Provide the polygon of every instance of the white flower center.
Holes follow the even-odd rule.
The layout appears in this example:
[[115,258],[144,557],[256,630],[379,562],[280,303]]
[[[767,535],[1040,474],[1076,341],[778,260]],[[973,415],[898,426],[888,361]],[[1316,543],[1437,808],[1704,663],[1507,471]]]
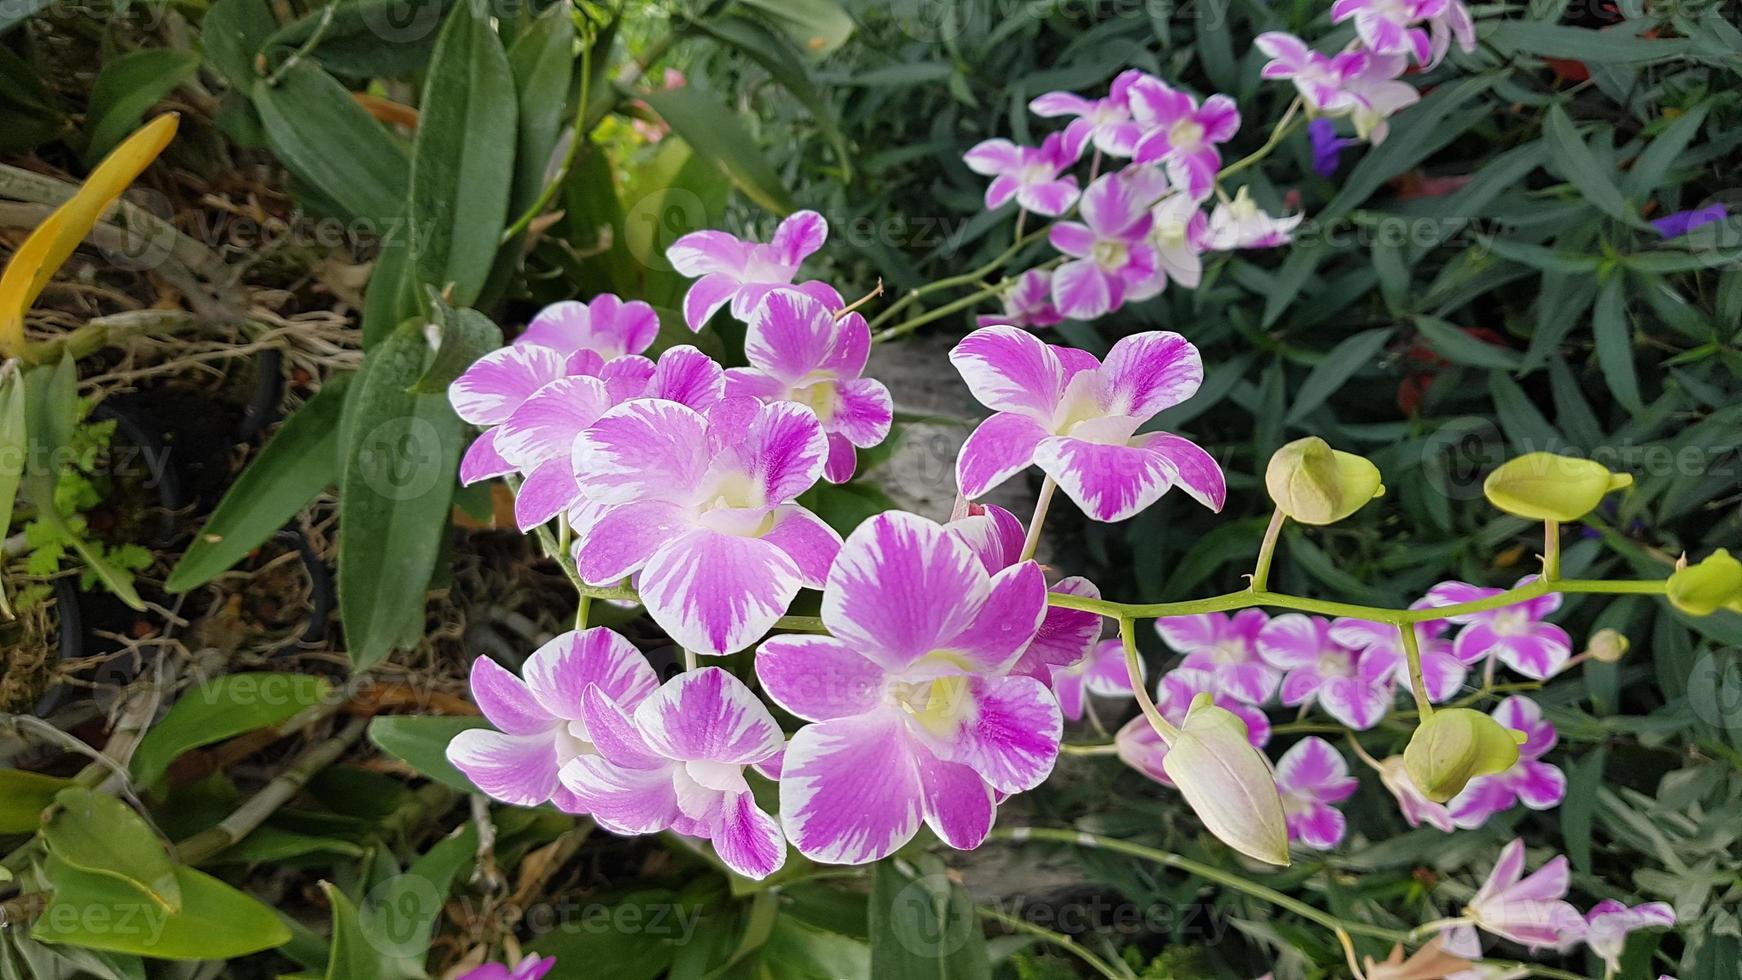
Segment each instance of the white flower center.
[[1355,675],[1354,660],[1348,652],[1337,650],[1327,650],[1320,653],[1316,666],[1316,671],[1321,678],[1349,678]]
[[1092,249],[1091,256],[1092,260],[1105,270],[1116,270],[1123,267],[1128,262],[1129,248],[1122,242],[1102,240],[1096,243]]
[[1169,131],[1169,144],[1175,150],[1189,150],[1197,147],[1203,138],[1205,130],[1201,124],[1191,119],[1185,119],[1176,123]]

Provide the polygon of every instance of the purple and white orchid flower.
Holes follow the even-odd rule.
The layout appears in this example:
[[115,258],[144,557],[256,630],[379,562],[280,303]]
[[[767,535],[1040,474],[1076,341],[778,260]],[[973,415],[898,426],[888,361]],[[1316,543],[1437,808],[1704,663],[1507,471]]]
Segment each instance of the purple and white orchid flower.
[[1130,89],[1138,80],[1148,77],[1140,71],[1133,69],[1121,73],[1112,81],[1109,96],[1093,101],[1074,93],[1055,91],[1040,95],[1029,103],[1030,110],[1041,117],[1075,116],[1064,131],[1068,141],[1080,148],[1086,142],[1092,142],[1099,153],[1122,158],[1130,157],[1143,131],[1133,120],[1129,98]]
[[886,512],[864,522],[847,539],[829,575],[820,614],[831,636],[778,635],[760,647],[755,668],[765,693],[784,709],[810,722],[791,738],[781,768],[781,815],[788,837],[806,857],[830,863],[863,864],[886,857],[911,839],[923,821],[946,843],[960,850],[976,847],[989,834],[995,815],[995,795],[1028,791],[1048,777],[1056,758],[1062,727],[1058,705],[1042,681],[1007,673],[1033,639],[1046,611],[1045,581],[1037,564],[1025,561],[992,575],[962,538],[934,522],[904,512]]
[[1152,224],[1149,241],[1155,251],[1160,274],[1186,288],[1195,289],[1201,281],[1203,244],[1208,228],[1207,218],[1196,200],[1183,193],[1175,193],[1164,198],[1151,209]]
[[1421,100],[1420,92],[1413,86],[1399,80],[1408,63],[1402,55],[1373,55],[1363,69],[1348,81],[1348,91],[1356,101],[1350,113],[1358,137],[1375,145],[1383,143],[1389,134],[1389,117]]
[[1284,32],[1266,32],[1257,36],[1253,44],[1272,59],[1262,67],[1261,76],[1267,79],[1287,79],[1293,82],[1306,105],[1317,113],[1334,116],[1347,113],[1355,107],[1355,97],[1349,90],[1350,81],[1365,70],[1370,54],[1360,50],[1346,50],[1331,56],[1314,50],[1298,37]]
[[1660,928],[1673,928],[1677,921],[1673,908],[1665,902],[1651,902],[1632,907],[1613,899],[1606,899],[1601,901],[1585,915],[1586,929],[1585,942],[1604,962],[1611,974],[1619,974],[1621,967],[1620,960],[1629,934],[1643,929]]
[[1275,772],[1277,786],[1282,801],[1290,839],[1317,850],[1333,850],[1342,840],[1347,830],[1344,815],[1333,805],[1347,799],[1358,787],[1359,781],[1350,775],[1347,762],[1339,752],[1321,737],[1308,736],[1289,748],[1277,762]]
[[1056,325],[1065,319],[1052,301],[1052,271],[1047,269],[1031,269],[1019,275],[1002,297],[1004,311],[999,314],[981,314],[976,319],[977,326],[1009,325],[1038,328]]
[[584,691],[583,714],[597,753],[577,757],[562,768],[561,781],[600,826],[617,834],[636,835],[668,830],[711,841],[722,862],[744,877],[761,880],[780,868],[786,857],[785,838],[776,819],[757,806],[743,769],[770,761],[784,750],[784,734],[766,707],[742,681],[715,666],[677,674],[629,711],[596,684]]
[[1528,698],[1515,695],[1502,700],[1490,716],[1504,728],[1525,733],[1527,739],[1518,746],[1519,760],[1503,772],[1473,778],[1446,806],[1455,824],[1466,830],[1481,826],[1492,816],[1509,809],[1520,802],[1532,810],[1547,810],[1559,805],[1566,793],[1567,781],[1562,769],[1539,760],[1556,744],[1558,737],[1553,725],[1544,719],[1540,708]]
[[1210,613],[1158,618],[1154,625],[1164,642],[1172,649],[1185,655],[1180,667],[1208,672],[1214,682],[1210,692],[1220,697],[1225,696],[1247,704],[1262,705],[1275,694],[1283,672],[1265,660],[1258,652],[1257,638],[1271,617],[1260,609],[1245,609],[1232,614]]
[[1280,686],[1280,702],[1286,707],[1316,701],[1332,718],[1357,730],[1366,730],[1377,724],[1389,711],[1395,696],[1394,664],[1385,657],[1359,652],[1337,643],[1330,635],[1330,622],[1320,617],[1288,612],[1273,618],[1259,633],[1256,642],[1259,653],[1274,666],[1288,671]]
[[765,402],[791,401],[812,409],[821,424],[829,446],[823,477],[833,484],[850,479],[857,466],[857,450],[878,445],[888,436],[893,416],[892,398],[880,381],[861,377],[872,342],[866,319],[854,311],[838,318],[824,303],[791,289],[770,292],[749,315],[743,351],[750,366],[726,371],[727,397],[751,396]]
[[764,405],[751,398],[728,398],[717,403],[707,416],[676,402],[641,398],[610,410],[574,441],[573,461],[586,519],[576,520],[575,557],[579,574],[590,584],[607,586],[635,574],[643,604],[652,618],[684,649],[710,654],[732,653],[758,640],[783,614],[801,586],[821,587],[841,542],[837,533],[794,500],[821,477],[829,448],[821,425],[811,410],[787,401]]
[[1176,333],[1153,331],[1130,335],[1115,342],[1103,364],[1084,351],[1050,345],[1015,327],[990,327],[974,331],[954,348],[949,357],[977,399],[996,413],[981,423],[964,444],[957,461],[958,486],[965,497],[976,498],[1028,466],[1039,465],[1093,520],[1119,521],[1138,513],[1176,484],[1202,504],[1219,511],[1227,491],[1220,467],[1206,451],[1182,437],[1160,432],[1138,433],[1139,427],[1157,413],[1190,397],[1202,382],[1202,364],[1197,349]]
[[[1362,651],[1364,657],[1384,660],[1392,664],[1390,677],[1398,686],[1406,688],[1412,683],[1402,638],[1397,626],[1344,617],[1332,622],[1329,635],[1333,641],[1347,648]],[[1431,700],[1437,703],[1448,700],[1461,689],[1467,674],[1466,665],[1455,656],[1451,642],[1440,637],[1447,627],[1445,620],[1432,620],[1413,624],[1420,653],[1424,685]],[[1422,608],[1428,601],[1419,599],[1411,608]]]
[[1204,247],[1216,251],[1276,247],[1290,242],[1293,230],[1303,221],[1303,214],[1273,217],[1261,211],[1251,198],[1247,187],[1241,186],[1231,201],[1218,203],[1211,213],[1204,236]]
[[1051,667],[1050,683],[1065,718],[1079,722],[1085,715],[1090,695],[1112,698],[1119,697],[1131,698],[1134,694],[1126,664],[1122,641],[1116,637],[1094,644],[1086,658],[1073,665]]
[[[1465,624],[1454,640],[1454,653],[1469,666],[1494,658],[1522,675],[1537,680],[1544,680],[1559,672],[1572,653],[1572,638],[1560,627],[1544,621],[1546,617],[1559,609],[1562,599],[1559,593],[1549,593],[1498,609],[1451,616],[1451,622]],[[1502,593],[1501,589],[1480,587],[1450,580],[1436,585],[1428,593],[1428,601],[1437,606],[1453,605],[1484,599]],[[1520,579],[1515,587],[1535,581],[1535,574]]]
[[680,275],[698,278],[684,298],[684,318],[691,331],[699,331],[716,311],[730,303],[732,316],[743,321],[772,289],[793,287],[823,302],[838,301],[838,293],[818,280],[792,285],[802,261],[822,247],[829,233],[826,220],[815,211],[802,210],[782,219],[769,243],[748,242],[721,230],[704,230],[683,235],[667,249],[666,258]]
[[1083,134],[1073,135],[1068,131],[1047,136],[1039,147],[1024,147],[1002,138],[985,140],[970,149],[964,157],[966,164],[976,173],[995,177],[986,190],[984,201],[987,209],[997,209],[1014,198],[1024,210],[1051,217],[1062,215],[1076,202],[1078,195],[1077,179],[1065,172],[1080,159]]
[[557,964],[555,957],[541,957],[535,954],[527,954],[512,967],[497,963],[486,963],[471,969],[455,978],[455,980],[542,980]]
[[1210,96],[1201,105],[1193,97],[1151,77],[1140,78],[1130,87],[1129,100],[1134,119],[1145,133],[1136,146],[1133,159],[1139,163],[1162,162],[1172,184],[1198,202],[1213,192],[1221,166],[1221,155],[1216,145],[1229,141],[1239,129],[1240,117],[1233,98],[1219,94]]
[[1428,31],[1419,25],[1444,14],[1448,0],[1337,0],[1331,7],[1333,24],[1354,18],[1357,34],[1366,47],[1378,54],[1411,54],[1419,64],[1427,64],[1433,56],[1433,45]]
[[571,355],[579,351],[591,351],[605,362],[626,355],[641,355],[655,342],[659,328],[658,318],[652,307],[641,301],[625,302],[613,294],[600,294],[588,302],[564,301],[545,307],[531,321],[514,343],[543,346]]
[[492,727],[467,730],[456,735],[446,750],[447,759],[484,793],[505,803],[532,807],[552,800],[564,812],[584,813],[587,809],[558,780],[562,768],[577,758],[594,754],[594,738],[584,718],[583,694],[594,686],[620,704],[633,708],[658,687],[658,677],[644,656],[624,638],[602,626],[587,630],[562,634],[540,647],[524,664],[524,681],[485,656],[472,661],[470,679],[472,697]]
[[1078,209],[1082,222],[1064,221],[1051,226],[1048,239],[1057,250],[1071,258],[1052,272],[1053,303],[1063,316],[1083,320],[1095,319],[1128,302],[1149,298],[1160,292],[1165,285],[1155,247],[1149,241],[1153,220],[1150,209],[1160,194],[1125,171],[1100,176],[1084,192]]
[[1532,948],[1565,946],[1582,940],[1586,932],[1585,920],[1572,905],[1564,900],[1570,882],[1567,857],[1557,855],[1528,877],[1524,876],[1525,858],[1523,839],[1515,839],[1504,847],[1492,871],[1464,911],[1477,928]]

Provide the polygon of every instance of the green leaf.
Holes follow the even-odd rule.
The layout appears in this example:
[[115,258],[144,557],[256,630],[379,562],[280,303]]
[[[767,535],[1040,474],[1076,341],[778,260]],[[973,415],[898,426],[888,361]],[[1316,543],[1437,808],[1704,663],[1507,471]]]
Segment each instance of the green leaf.
[[[760,977],[769,980],[868,980],[902,976],[872,971],[868,945],[854,938],[808,925],[791,915],[782,915],[777,918],[760,954]],[[989,960],[981,950],[981,965],[989,969]],[[935,973],[917,976],[941,976]]]
[[1321,405],[1358,371],[1368,366],[1381,350],[1394,331],[1390,328],[1377,328],[1352,335],[1341,341],[1325,355],[1307,376],[1295,395],[1285,420],[1292,423],[1304,418]]
[[1450,323],[1429,316],[1416,316],[1411,321],[1435,350],[1452,361],[1478,367],[1517,370],[1521,363],[1521,356],[1514,350],[1477,339]]
[[407,195],[408,162],[404,153],[380,124],[352,98],[351,93],[313,62],[304,60],[289,67],[276,86],[261,78],[253,84],[252,98],[260,114],[269,147],[292,174],[344,209],[349,217],[377,221],[384,230],[403,212]]
[[426,335],[435,342],[435,350],[428,366],[411,389],[415,393],[445,395],[450,385],[479,358],[501,346],[502,331],[482,313],[468,308],[454,309],[437,297],[431,299],[432,322]]
[[851,158],[833,106],[821,91],[799,52],[788,42],[755,20],[741,16],[696,20],[695,26],[720,41],[736,48],[764,67],[774,80],[784,87],[809,110],[810,119],[816,123],[834,148],[842,170],[841,181],[852,180]]
[[352,663],[358,670],[372,666],[401,644],[407,633],[420,627],[428,588],[445,535],[465,428],[442,394],[413,394],[410,390],[424,374],[429,347],[420,324],[407,323],[367,355],[354,401],[347,406],[342,436],[346,456],[341,470],[340,523],[337,576],[340,610]]
[[470,3],[460,3],[450,13],[431,58],[411,165],[409,217],[413,270],[419,282],[445,292],[458,306],[475,302],[489,274],[505,224],[515,165],[517,99],[513,76],[498,37]]
[[64,864],[82,871],[124,882],[147,895],[164,911],[174,913],[182,908],[182,896],[168,852],[151,828],[128,805],[117,798],[82,787],[63,789],[55,798],[56,808],[40,831],[50,852]]
[[1593,311],[1592,323],[1598,360],[1607,385],[1619,402],[1631,412],[1637,414],[1644,411],[1633,355],[1631,331],[1625,307],[1624,275],[1616,273],[1609,276],[1601,287]]
[[1654,191],[1662,184],[1669,171],[1697,134],[1707,115],[1708,103],[1701,103],[1678,117],[1660,132],[1637,158],[1623,179],[1625,190],[1633,197],[1642,198]]
[[274,66],[281,64],[318,33],[317,43],[308,57],[336,75],[361,79],[410,77],[430,62],[442,19],[453,0],[322,0],[309,6],[312,12],[282,27],[261,46]]
[[431,937],[455,878],[471,863],[478,851],[477,827],[469,824],[434,845],[402,873],[387,878],[374,885],[360,903],[356,913],[358,926],[372,948],[389,960],[389,974],[404,977],[422,977]]
[[344,839],[303,834],[270,826],[261,826],[240,841],[201,863],[215,865],[229,865],[262,863],[277,864],[293,859],[316,855],[333,855],[346,858],[361,858],[366,852],[362,846]]
[[325,976],[326,980],[382,980],[385,976],[383,957],[361,925],[357,909],[346,895],[332,883],[323,881],[320,885],[331,908],[332,934],[331,945]]
[[568,7],[554,4],[515,39],[507,57],[514,78],[518,108],[517,143],[509,213],[516,217],[535,204],[544,186],[548,169],[565,119],[574,62],[574,27]]
[[[23,376],[13,367],[0,368],[0,537],[7,536],[18,491],[25,473],[29,442],[26,426],[26,395]],[[5,592],[4,577],[0,575],[0,613],[10,618],[13,614]]]
[[1660,39],[1643,37],[1633,33],[1649,24],[1645,19],[1632,20],[1613,29],[1597,30],[1520,20],[1492,21],[1485,38],[1503,54],[1520,53],[1590,62],[1594,65],[1638,64],[1680,57],[1689,52],[1691,45],[1686,39]]
[[[553,979],[560,977],[587,978],[607,974],[611,980],[653,980],[665,974],[673,961],[674,940],[691,936],[685,925],[696,912],[680,904],[678,895],[665,889],[647,889],[620,895],[610,900],[594,899],[587,912],[602,923],[636,923],[640,928],[596,928],[558,929],[538,938],[531,946],[531,951],[558,959],[559,968]],[[784,974],[769,974],[770,979],[789,980]],[[609,964],[608,971],[598,970],[595,964]]]
[[247,732],[276,725],[328,698],[332,687],[325,679],[308,675],[277,673],[241,673],[226,675],[186,691],[163,718],[147,732],[132,760],[131,769],[136,785],[152,786],[181,754],[197,747],[213,744]]
[[83,158],[87,165],[95,164],[140,124],[149,109],[192,75],[200,63],[199,55],[190,51],[159,49],[137,51],[116,57],[105,62],[93,85],[87,117],[88,133]]
[[411,258],[406,221],[402,217],[394,222],[393,231],[382,244],[376,259],[372,275],[365,292],[362,319],[362,339],[365,350],[371,350],[408,319],[420,314],[417,286],[411,273]]
[[846,42],[855,26],[851,15],[835,0],[743,0],[743,5],[756,10],[782,29],[801,49],[819,57],[832,53]]
[[451,788],[469,793],[478,792],[477,787],[446,759],[448,743],[460,732],[490,726],[481,718],[470,718],[435,716],[383,715],[372,719],[367,735],[375,745],[390,755],[404,762],[421,774]]
[[988,980],[991,976],[984,935],[971,898],[961,886],[952,881],[936,856],[926,855],[916,859],[916,876],[904,874],[894,859],[876,864],[868,908],[871,974],[883,980]]
[[[1386,141],[1368,152],[1343,181],[1341,189],[1316,217],[1323,224],[1341,217],[1366,200],[1388,180],[1418,164],[1459,137],[1468,129],[1493,117],[1490,107],[1482,106],[1454,114],[1467,100],[1477,97],[1499,82],[1502,75],[1484,74],[1438,87],[1396,120]],[[1296,253],[1321,250],[1295,249]],[[1267,314],[1266,325],[1272,322]]]
[[224,960],[282,946],[291,935],[270,909],[247,894],[188,866],[176,866],[173,879],[184,901],[180,911],[171,914],[145,901],[146,893],[119,879],[79,870],[52,856],[45,864],[45,874],[53,888],[53,897],[32,926],[32,939],[171,960]]
[[1592,868],[1591,841],[1593,818],[1608,752],[1607,745],[1598,745],[1573,765],[1568,775],[1568,789],[1560,811],[1561,827],[1569,860],[1581,874],[1589,874]]
[[337,483],[339,468],[338,422],[351,375],[339,375],[328,382],[307,404],[290,416],[227,491],[164,585],[170,592],[186,592],[207,583],[261,545],[328,487]]
[[260,75],[256,70],[256,57],[278,27],[266,0],[216,0],[200,22],[200,36],[207,61],[223,75],[233,89],[247,92]]
[[770,166],[754,139],[742,126],[737,115],[710,93],[692,85],[644,93],[643,98],[697,154],[717,165],[745,195],[766,209],[784,216],[795,209],[784,184]]
[[1608,169],[1599,162],[1578,132],[1562,106],[1557,103],[1550,107],[1544,123],[1544,137],[1550,149],[1550,162],[1561,175],[1575,186],[1589,203],[1616,219],[1638,227],[1645,227],[1644,222],[1627,202]]
[[34,833],[41,824],[43,812],[54,802],[55,797],[60,791],[76,785],[72,779],[50,776],[19,769],[0,769],[0,834]]

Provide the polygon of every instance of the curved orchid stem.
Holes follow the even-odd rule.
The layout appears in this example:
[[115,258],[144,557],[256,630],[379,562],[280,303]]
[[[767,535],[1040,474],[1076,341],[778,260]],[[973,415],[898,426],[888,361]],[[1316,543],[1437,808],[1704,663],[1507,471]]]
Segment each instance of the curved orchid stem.
[[1260,162],[1270,154],[1278,146],[1288,133],[1297,113],[1303,108],[1304,102],[1298,95],[1290,104],[1284,114],[1274,127],[1266,142],[1251,154],[1223,168],[1217,176],[1218,182]]
[[1545,523],[1545,544],[1543,556],[1543,579],[1552,583],[1560,577],[1560,539],[1558,522],[1548,519]]
[[1018,561],[1027,561],[1033,557],[1038,547],[1041,530],[1048,512],[1049,507],[1057,486],[1056,481],[1048,475],[1040,489]]
[[1268,584],[1268,576],[1281,531],[1287,519],[1285,514],[1280,507],[1274,510],[1262,541],[1250,581],[1253,591],[1265,591]]
[[1118,972],[1104,960],[1085,947],[1063,934],[1045,928],[992,907],[983,905],[975,907],[979,915],[1015,930],[1026,933],[1073,954],[1102,976],[1114,980],[1129,980],[1129,974]]
[[1120,618],[1119,630],[1124,652],[1128,677],[1135,696],[1144,715],[1161,738],[1170,745],[1180,734],[1179,730],[1162,716],[1149,693],[1144,678],[1134,633],[1135,621],[1130,618]]
[[1399,623],[1397,627],[1406,658],[1411,690],[1417,705],[1420,719],[1424,721],[1433,715],[1434,709],[1426,689],[1419,642],[1414,625],[1409,623]]

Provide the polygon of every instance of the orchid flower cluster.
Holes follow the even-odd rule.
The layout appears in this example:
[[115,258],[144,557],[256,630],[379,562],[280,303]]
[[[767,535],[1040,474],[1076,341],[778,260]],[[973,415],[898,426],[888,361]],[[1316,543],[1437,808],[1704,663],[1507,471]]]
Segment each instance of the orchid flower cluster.
[[[946,522],[890,510],[838,533],[802,503],[818,481],[844,482],[892,429],[892,396],[864,372],[873,339],[868,322],[833,287],[798,274],[828,234],[821,215],[796,213],[764,244],[709,230],[680,238],[668,253],[674,267],[697,279],[684,302],[684,322],[696,332],[722,311],[743,323],[745,367],[726,369],[693,346],[675,345],[650,358],[660,327],[651,307],[607,295],[545,308],[512,345],[481,358],[449,389],[455,411],[482,431],[461,465],[465,482],[507,477],[517,490],[515,515],[570,572],[582,598],[576,629],[548,641],[514,672],[485,657],[472,665],[471,692],[488,725],[455,736],[447,756],[484,794],[513,805],[555,807],[623,836],[667,832],[707,843],[721,865],[754,880],[779,871],[792,848],[810,861],[857,866],[891,856],[921,833],[963,850],[987,840],[1002,802],[1045,782],[1065,749],[1066,719],[1099,725],[1094,698],[1134,698],[1140,713],[1101,748],[1179,793],[1212,834],[1249,859],[1287,866],[1291,848],[1332,849],[1348,834],[1338,807],[1359,785],[1332,741],[1304,737],[1271,763],[1269,704],[1323,712],[1394,795],[1410,825],[1473,829],[1511,807],[1553,808],[1566,793],[1563,773],[1544,759],[1558,736],[1536,703],[1517,695],[1479,712],[1499,666],[1543,682],[1585,657],[1616,659],[1625,638],[1601,632],[1579,658],[1553,616],[1564,592],[1661,594],[1690,615],[1742,607],[1742,564],[1722,550],[1659,581],[1562,580],[1558,531],[1631,481],[1591,461],[1534,453],[1500,466],[1483,489],[1507,513],[1544,522],[1543,570],[1505,590],[1442,582],[1404,610],[1307,599],[1269,591],[1268,572],[1284,526],[1340,522],[1385,492],[1375,465],[1311,437],[1281,447],[1262,479],[1275,507],[1246,590],[1147,606],[1110,602],[1086,578],[1053,576],[1035,559],[1041,528],[1058,490],[1092,521],[1127,520],[1172,492],[1219,513],[1229,490],[1218,460],[1191,439],[1155,428],[1155,416],[1192,398],[1205,378],[1199,349],[1177,332],[1145,331],[1120,338],[1103,357],[1045,342],[1017,322],[986,324],[957,343],[949,360],[990,415],[966,438],[955,464],[959,501]],[[1111,294],[1105,219],[1138,201],[1187,200],[1217,173],[1213,145],[1233,109],[1128,78],[1122,100],[1151,100],[1126,120],[1117,105],[1085,104],[1078,120],[1023,166],[1044,165],[1081,141],[1153,161],[1099,179],[1083,197],[1085,224],[1052,229],[1096,268],[1054,276],[1050,296],[1062,314],[1092,277]],[[1524,879],[1518,844],[1458,922],[1537,946],[1584,940],[1606,956],[1616,934],[1661,921],[1660,910],[1599,907],[1578,928],[1561,905],[1566,880]],[[591,597],[638,604],[683,652],[684,669],[665,679],[625,636],[585,623]],[[1044,475],[1029,521],[979,498],[1032,466]],[[1184,658],[1150,685],[1137,644],[1137,620],[1153,619],[1161,640]],[[1372,759],[1357,738],[1385,726],[1410,735],[1402,755]],[[1025,205],[1058,206],[1070,188],[1049,181],[1005,187]],[[820,617],[788,615],[803,589],[819,591]],[[701,660],[754,650],[742,672]],[[1485,678],[1475,694],[1455,701],[1475,669]],[[1543,911],[1543,933],[1517,926]],[[1136,123],[1167,117],[1165,131]],[[1122,243],[1125,260],[1147,246]]]
[[[1304,106],[1316,171],[1333,175],[1342,149],[1354,142],[1383,143],[1392,116],[1421,100],[1419,91],[1400,78],[1412,65],[1430,69],[1442,61],[1454,40],[1466,53],[1475,50],[1474,23],[1461,0],[1337,0],[1333,22],[1353,20],[1357,36],[1344,50],[1328,56],[1292,34],[1269,31],[1254,41],[1269,59],[1261,77],[1293,82],[1299,94],[1263,149],[1245,160],[1224,168],[1222,147],[1238,133],[1242,121],[1234,100],[1224,93],[1199,98],[1139,69],[1119,73],[1102,98],[1055,90],[1034,98],[1028,108],[1042,118],[1069,118],[1064,129],[1047,134],[1037,146],[1022,146],[1002,137],[981,141],[963,156],[970,170],[992,178],[983,197],[988,210],[1016,202],[1019,233],[1029,214],[1055,220],[1045,235],[1060,257],[1017,275],[1004,293],[1005,312],[981,323],[1047,327],[1065,319],[1090,320],[1162,292],[1170,281],[1185,289],[1199,286],[1205,253],[1281,246],[1289,241],[1301,215],[1274,217],[1261,211],[1241,186],[1230,199],[1219,182],[1270,150]],[[1338,136],[1337,119],[1351,122],[1355,139]],[[1087,186],[1081,186],[1075,170],[1088,157]]]

